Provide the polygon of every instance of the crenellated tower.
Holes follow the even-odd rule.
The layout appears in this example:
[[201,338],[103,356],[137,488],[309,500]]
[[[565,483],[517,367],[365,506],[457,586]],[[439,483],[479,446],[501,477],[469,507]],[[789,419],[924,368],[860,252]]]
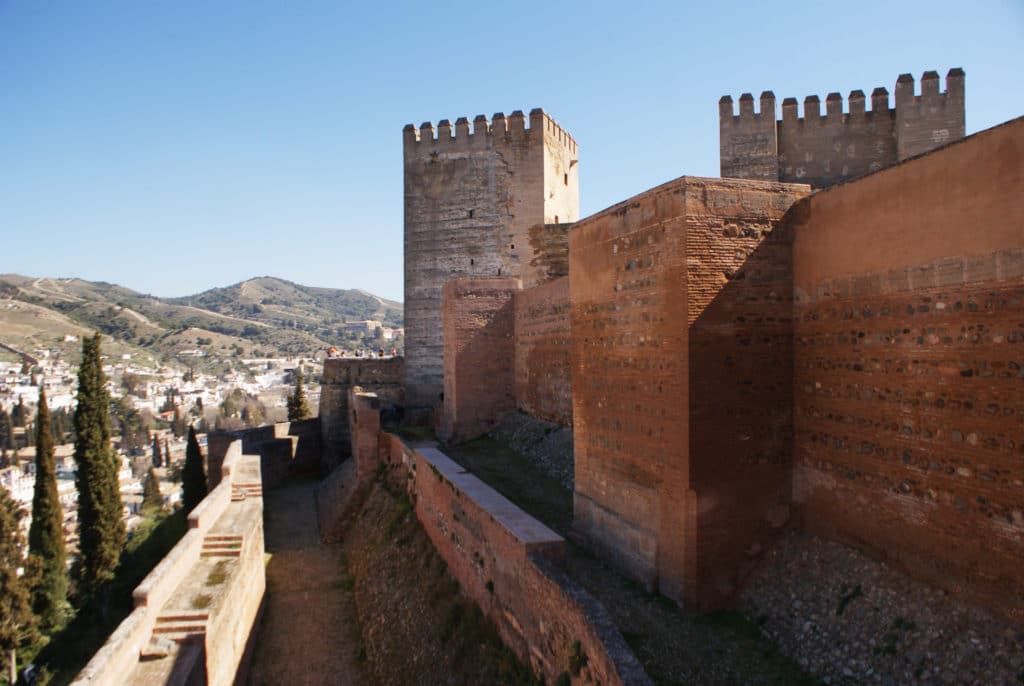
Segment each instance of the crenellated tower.
[[796,98],[786,98],[782,104],[782,118],[776,122],[775,97],[770,91],[762,92],[759,112],[755,112],[752,94],[746,93],[740,97],[738,115],[734,110],[732,97],[724,96],[720,101],[720,164],[722,177],[808,183],[820,188],[864,175],[963,138],[965,133],[964,71],[956,67],[947,73],[945,91],[940,93],[938,72],[929,71],[922,76],[920,94],[915,94],[914,78],[909,74],[901,75],[896,84],[895,108],[889,107],[889,92],[884,88],[873,89],[869,110],[864,92],[854,89],[845,101],[839,92],[827,94],[823,115],[819,97],[814,95],[804,98],[802,118]]
[[441,286],[456,277],[514,277],[528,287],[558,276],[559,266],[566,264],[568,244],[564,225],[578,220],[579,202],[578,149],[572,137],[541,109],[533,109],[528,118],[518,109],[507,117],[499,112],[489,120],[483,115],[457,119],[453,128],[449,120],[403,128],[405,230],[404,235],[406,359],[406,410],[422,418],[437,406],[443,389],[443,354],[441,324]]

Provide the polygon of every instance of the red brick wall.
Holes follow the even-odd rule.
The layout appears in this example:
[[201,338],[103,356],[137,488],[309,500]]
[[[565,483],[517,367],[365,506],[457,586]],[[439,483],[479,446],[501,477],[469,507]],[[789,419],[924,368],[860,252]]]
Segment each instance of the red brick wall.
[[691,605],[710,607],[727,599],[788,519],[791,490],[792,433],[792,292],[791,235],[779,222],[793,203],[808,193],[806,187],[782,184],[734,185],[718,180],[690,179],[687,188],[687,260],[689,343],[690,488],[697,496],[696,568],[692,570],[696,588],[684,595]]
[[411,494],[419,521],[465,593],[494,621],[504,642],[550,684],[567,668],[574,641],[578,641],[589,662],[574,683],[633,684],[651,683],[602,606],[562,572],[554,561],[562,556],[565,541],[435,449],[411,449],[395,436],[382,433],[381,458],[388,466],[389,482],[404,485]]
[[570,235],[570,266],[576,473],[575,516],[580,532],[630,574],[672,598],[696,606],[712,605],[730,593],[769,532],[784,523],[789,496],[791,367],[789,240],[777,223],[793,202],[808,192],[807,187],[773,183],[683,177],[579,222]]
[[515,409],[514,365],[514,293],[520,289],[520,280],[508,278],[461,278],[445,282],[442,294],[444,360],[444,399],[440,435],[445,442],[460,442],[480,436],[491,428],[503,413]]
[[1024,119],[1018,119],[921,158],[811,197],[794,212],[795,360],[795,453],[794,498],[807,528],[854,544],[921,577],[990,604],[1020,620],[1024,614],[1024,362]]
[[515,297],[515,396],[518,409],[539,418],[566,426],[572,425],[572,397],[569,334],[569,281],[567,276],[517,293]]

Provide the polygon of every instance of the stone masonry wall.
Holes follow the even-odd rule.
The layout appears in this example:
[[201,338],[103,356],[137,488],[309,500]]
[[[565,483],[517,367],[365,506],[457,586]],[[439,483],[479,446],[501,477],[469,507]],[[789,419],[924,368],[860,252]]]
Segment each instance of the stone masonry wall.
[[1024,618],[1024,371],[1024,129],[1023,117],[975,135],[955,145],[806,199],[793,211],[795,314],[795,443],[794,500],[806,528],[855,545],[926,580],[990,605],[1019,621]]
[[490,430],[504,413],[515,409],[514,348],[514,296],[520,289],[520,280],[509,278],[462,278],[449,281],[443,287],[444,381],[443,414],[439,434],[442,440],[450,444],[473,439]]
[[519,292],[515,295],[515,351],[514,355],[516,407],[533,416],[565,426],[572,425],[572,387],[570,350],[569,279],[565,277]]
[[964,71],[951,68],[946,78],[946,91],[939,93],[939,74],[933,71],[925,72],[921,81],[921,94],[915,94],[914,78],[909,74],[902,74],[896,83],[894,108],[889,108],[889,92],[884,88],[873,89],[869,111],[864,93],[858,89],[850,93],[845,114],[843,97],[838,93],[828,93],[824,115],[818,95],[805,97],[801,118],[796,98],[786,98],[782,105],[782,119],[776,122],[775,95],[769,91],[762,93],[759,112],[755,113],[753,97],[748,93],[741,95],[738,114],[734,113],[732,97],[724,96],[720,101],[720,144],[721,176],[726,177],[804,183],[823,188],[873,172],[963,138],[965,133]]
[[354,386],[361,386],[364,390],[376,393],[384,406],[401,407],[405,406],[405,394],[403,384],[405,357],[388,358],[329,358],[324,361],[319,409],[319,416],[321,420],[322,442],[321,469],[325,474],[349,456],[348,411],[348,390]]
[[697,607],[714,604],[731,591],[769,533],[785,522],[789,488],[790,366],[788,238],[776,226],[789,206],[808,192],[807,186],[682,177],[579,222],[570,236],[573,397],[576,461],[575,522],[581,533],[629,574],[674,599]]
[[448,279],[459,277],[520,277],[528,287],[559,274],[560,256],[548,246],[559,235],[545,229],[545,225],[575,221],[578,214],[578,153],[575,141],[539,108],[529,114],[529,128],[524,113],[517,111],[507,118],[497,113],[490,122],[481,114],[471,125],[464,117],[455,122],[454,133],[448,120],[441,120],[436,129],[429,121],[417,129],[410,125],[404,129],[405,263],[406,388],[411,419],[427,419],[438,405],[443,388],[443,349],[441,323],[441,287]]

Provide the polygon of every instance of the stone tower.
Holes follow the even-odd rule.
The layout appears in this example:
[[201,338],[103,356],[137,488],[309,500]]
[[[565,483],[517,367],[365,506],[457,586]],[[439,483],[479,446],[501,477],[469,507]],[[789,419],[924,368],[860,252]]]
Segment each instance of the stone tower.
[[964,71],[956,67],[947,73],[945,93],[939,91],[939,74],[932,70],[922,75],[920,95],[915,94],[914,77],[905,73],[896,80],[895,109],[889,108],[889,92],[884,88],[875,88],[871,96],[871,108],[867,111],[865,94],[858,89],[850,93],[845,114],[843,96],[831,92],[826,99],[826,113],[821,115],[821,102],[816,94],[804,99],[803,117],[799,117],[797,99],[787,97],[782,104],[782,119],[776,122],[776,97],[770,90],[761,94],[759,112],[754,112],[754,98],[749,92],[740,96],[738,116],[734,113],[732,97],[725,96],[720,99],[720,161],[722,177],[805,183],[821,188],[864,175],[961,139],[965,136]]
[[412,419],[425,419],[439,403],[443,388],[443,357],[441,319],[441,293],[444,282],[457,277],[514,277],[528,287],[564,274],[567,267],[567,224],[578,220],[578,154],[575,140],[541,109],[533,109],[529,116],[529,127],[522,111],[515,111],[508,117],[496,113],[490,122],[480,114],[471,125],[465,117],[457,120],[453,131],[449,120],[423,124],[418,130],[410,123],[403,130],[405,228],[404,232],[406,363],[406,409]]

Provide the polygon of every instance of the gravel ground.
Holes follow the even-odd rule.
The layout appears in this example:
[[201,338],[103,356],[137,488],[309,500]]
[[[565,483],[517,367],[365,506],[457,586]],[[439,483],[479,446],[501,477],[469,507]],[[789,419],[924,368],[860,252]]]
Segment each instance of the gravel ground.
[[826,684],[943,684],[1018,685],[1024,683],[1024,631],[1001,618],[913,580],[903,574],[848,547],[793,531],[768,553],[765,567],[741,594],[742,609],[760,624],[763,632],[778,643],[781,651],[797,660],[807,670],[820,676]]

